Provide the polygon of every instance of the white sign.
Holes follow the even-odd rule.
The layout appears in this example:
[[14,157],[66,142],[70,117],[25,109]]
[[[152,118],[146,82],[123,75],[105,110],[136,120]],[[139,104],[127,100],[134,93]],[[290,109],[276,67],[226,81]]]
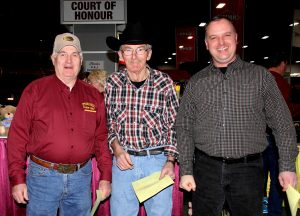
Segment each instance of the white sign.
[[127,4],[126,0],[61,0],[61,23],[64,24],[125,24],[127,19]]
[[91,72],[92,70],[103,69],[104,69],[104,61],[85,61],[84,68],[86,73],[87,72]]

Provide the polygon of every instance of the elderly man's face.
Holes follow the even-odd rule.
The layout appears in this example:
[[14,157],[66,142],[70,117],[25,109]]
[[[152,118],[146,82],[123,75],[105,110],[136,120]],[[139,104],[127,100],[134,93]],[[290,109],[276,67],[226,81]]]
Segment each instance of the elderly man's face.
[[81,67],[82,60],[80,55],[75,47],[71,46],[66,46],[60,50],[58,54],[52,57],[52,61],[55,68],[55,71],[58,78],[62,80],[76,80]]

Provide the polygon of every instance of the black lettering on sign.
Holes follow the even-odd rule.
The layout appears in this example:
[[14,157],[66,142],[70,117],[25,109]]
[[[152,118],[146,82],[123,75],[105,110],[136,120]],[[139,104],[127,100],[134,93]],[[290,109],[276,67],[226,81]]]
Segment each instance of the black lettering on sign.
[[112,12],[113,11],[76,11],[75,14],[75,20],[111,20],[113,19]]
[[71,5],[72,10],[101,10],[101,3],[103,2],[98,2],[82,1],[75,1],[77,2],[72,2]]

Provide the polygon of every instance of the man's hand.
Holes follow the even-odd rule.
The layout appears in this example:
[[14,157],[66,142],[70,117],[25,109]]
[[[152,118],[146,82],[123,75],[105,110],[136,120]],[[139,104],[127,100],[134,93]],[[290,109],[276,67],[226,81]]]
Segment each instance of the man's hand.
[[196,189],[196,185],[194,179],[192,175],[185,175],[181,177],[180,182],[180,188],[181,188],[189,192],[192,190],[193,191],[197,190]]
[[109,197],[111,192],[111,183],[109,181],[105,180],[101,180],[99,183],[99,190],[101,190],[101,200],[99,201],[102,201]]
[[18,203],[27,204],[28,200],[29,200],[28,198],[27,185],[25,184],[20,184],[13,186],[12,191],[12,195],[16,202]]
[[280,172],[279,175],[279,180],[280,184],[283,188],[283,191],[286,191],[288,187],[288,185],[290,185],[295,188],[296,188],[297,184],[297,176],[295,172],[283,171],[285,172]]
[[162,179],[165,175],[169,175],[173,180],[175,179],[175,175],[174,166],[175,166],[174,164],[170,162],[166,162],[161,171],[160,178],[158,179]]
[[120,146],[118,141],[115,139],[112,145],[114,155],[116,158],[117,167],[121,170],[133,169],[133,164],[131,160],[130,155]]

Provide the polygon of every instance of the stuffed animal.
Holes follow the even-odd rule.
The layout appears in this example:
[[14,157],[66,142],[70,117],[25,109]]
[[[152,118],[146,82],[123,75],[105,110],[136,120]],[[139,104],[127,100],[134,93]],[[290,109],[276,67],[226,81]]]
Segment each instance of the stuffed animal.
[[16,111],[16,107],[11,105],[7,105],[5,106],[0,108],[1,121],[0,124],[0,135],[7,135],[9,128],[15,112]]

